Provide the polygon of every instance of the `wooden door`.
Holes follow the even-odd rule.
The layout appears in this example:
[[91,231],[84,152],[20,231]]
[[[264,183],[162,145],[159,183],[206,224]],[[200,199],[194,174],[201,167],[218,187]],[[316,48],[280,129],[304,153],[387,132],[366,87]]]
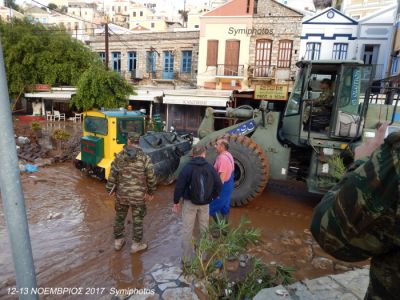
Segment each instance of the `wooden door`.
[[240,54],[240,41],[238,40],[228,40],[226,41],[225,54],[225,55],[224,75],[229,76],[238,76],[239,52]]

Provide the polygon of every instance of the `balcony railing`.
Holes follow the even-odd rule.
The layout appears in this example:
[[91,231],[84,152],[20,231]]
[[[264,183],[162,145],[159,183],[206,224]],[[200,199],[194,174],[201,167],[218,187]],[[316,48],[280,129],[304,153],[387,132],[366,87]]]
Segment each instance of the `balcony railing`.
[[218,64],[217,67],[217,76],[239,77],[242,77],[244,74],[244,65],[234,65]]
[[269,78],[274,77],[276,67],[271,65],[269,66],[254,66],[253,69],[253,77],[256,78]]

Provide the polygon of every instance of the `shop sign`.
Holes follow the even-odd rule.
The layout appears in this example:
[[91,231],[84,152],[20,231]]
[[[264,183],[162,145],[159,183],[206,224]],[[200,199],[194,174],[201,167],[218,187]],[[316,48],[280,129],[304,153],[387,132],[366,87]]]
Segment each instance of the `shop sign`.
[[276,84],[274,85],[256,85],[255,88],[255,94],[254,98],[260,100],[270,100],[287,101],[288,97],[288,85],[280,84]]

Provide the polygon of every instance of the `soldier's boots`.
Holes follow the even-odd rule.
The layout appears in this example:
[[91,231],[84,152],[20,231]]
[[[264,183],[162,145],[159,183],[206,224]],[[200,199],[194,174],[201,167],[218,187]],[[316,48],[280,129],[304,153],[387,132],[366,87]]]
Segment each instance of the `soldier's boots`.
[[122,248],[125,244],[125,239],[123,238],[119,238],[121,239],[115,239],[114,244],[114,249],[117,251],[121,250]]
[[131,252],[131,254],[147,249],[148,245],[145,243],[132,241]]

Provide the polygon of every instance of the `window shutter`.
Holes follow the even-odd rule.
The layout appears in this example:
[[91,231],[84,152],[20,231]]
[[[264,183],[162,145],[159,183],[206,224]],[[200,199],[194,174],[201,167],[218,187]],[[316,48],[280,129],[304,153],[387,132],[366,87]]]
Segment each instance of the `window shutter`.
[[207,50],[207,66],[217,66],[218,52],[218,41],[216,40],[210,40],[208,41]]

